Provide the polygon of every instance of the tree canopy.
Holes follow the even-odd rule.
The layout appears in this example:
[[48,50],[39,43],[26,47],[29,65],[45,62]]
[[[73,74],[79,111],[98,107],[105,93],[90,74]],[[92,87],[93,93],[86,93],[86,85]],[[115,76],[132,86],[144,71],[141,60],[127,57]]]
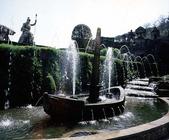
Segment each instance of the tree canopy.
[[89,39],[93,36],[92,35],[90,28],[86,25],[84,24],[80,24],[76,26],[75,26],[72,32],[72,36],[70,37],[74,40],[79,39]]

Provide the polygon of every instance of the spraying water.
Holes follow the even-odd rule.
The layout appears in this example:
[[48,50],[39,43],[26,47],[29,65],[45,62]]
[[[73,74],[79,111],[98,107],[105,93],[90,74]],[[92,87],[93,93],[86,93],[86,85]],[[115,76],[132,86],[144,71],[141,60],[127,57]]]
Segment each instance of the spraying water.
[[[67,55],[68,67],[72,67],[70,68],[72,75],[71,73],[71,77],[70,77],[72,80],[72,91],[73,95],[75,95],[76,85],[77,70],[77,68],[79,61],[79,56],[78,51],[76,47],[76,43],[73,41],[70,45],[67,51]],[[67,70],[67,73],[71,72],[69,71]]]
[[[103,85],[104,89],[107,88],[108,88],[108,92],[110,93],[111,84],[112,78],[113,63],[113,53],[112,48],[109,47],[107,51],[106,58],[104,62],[103,70],[104,68],[103,73]],[[108,78],[108,82],[107,80]]]
[[6,100],[4,105],[4,109],[8,109],[10,107],[9,96],[9,95],[11,91],[11,72],[12,58],[12,52],[10,52],[9,55],[9,61],[8,74],[8,87],[6,91],[5,92]]
[[154,56],[152,54],[148,54],[147,56],[147,60],[148,59],[150,63],[153,63],[151,64],[155,66],[154,69],[154,73],[152,73],[156,76],[159,76],[158,64],[157,63]]

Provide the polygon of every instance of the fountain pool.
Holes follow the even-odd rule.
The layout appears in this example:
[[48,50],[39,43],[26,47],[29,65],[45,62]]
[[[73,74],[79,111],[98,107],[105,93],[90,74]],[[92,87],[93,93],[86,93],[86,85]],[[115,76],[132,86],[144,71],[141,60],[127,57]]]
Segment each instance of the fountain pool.
[[126,97],[126,107],[123,114],[121,115],[110,118],[108,120],[104,119],[99,121],[95,121],[81,122],[74,124],[60,124],[50,119],[50,117],[44,112],[42,107],[34,107],[30,106],[19,108],[0,111],[0,139],[9,139],[13,138],[18,139],[23,139],[30,138],[28,139],[53,138],[64,137],[77,136],[93,134],[98,133],[107,132],[115,130],[119,130],[131,127],[149,122],[157,119],[161,117],[168,112],[168,105],[161,100],[157,99],[149,98],[144,98]]

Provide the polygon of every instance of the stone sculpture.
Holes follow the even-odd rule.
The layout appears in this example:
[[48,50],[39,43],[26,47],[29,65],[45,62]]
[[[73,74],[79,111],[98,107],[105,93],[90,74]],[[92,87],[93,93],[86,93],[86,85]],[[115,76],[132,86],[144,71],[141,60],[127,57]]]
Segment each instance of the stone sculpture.
[[16,33],[14,31],[7,27],[3,25],[0,25],[0,41],[10,41],[9,36],[9,35],[13,35]]
[[156,28],[158,27],[154,27],[151,33],[152,39],[156,39],[160,37],[160,31]]
[[37,13],[35,17],[35,22],[32,24],[30,23],[31,21],[29,17],[28,17],[26,22],[24,23],[23,24],[22,28],[21,29],[22,33],[18,42],[18,43],[26,45],[33,45],[34,43],[34,39],[33,34],[29,31],[31,30],[31,26],[35,26],[37,22]]

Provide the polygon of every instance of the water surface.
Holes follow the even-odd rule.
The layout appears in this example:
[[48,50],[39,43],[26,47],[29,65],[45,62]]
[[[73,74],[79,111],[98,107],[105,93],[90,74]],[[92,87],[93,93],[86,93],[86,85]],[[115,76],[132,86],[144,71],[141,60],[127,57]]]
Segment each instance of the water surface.
[[50,119],[50,117],[44,112],[42,107],[35,107],[29,106],[20,108],[4,110],[5,111],[0,111],[0,139],[23,139],[30,138],[28,139],[45,138],[52,138],[69,136],[74,135],[79,132],[83,132],[82,134],[87,134],[85,132],[98,133],[120,129],[122,129],[134,126],[155,120],[163,116],[168,111],[168,107],[163,101],[156,99],[149,99],[141,98],[127,97],[126,106],[124,113],[122,115],[107,119],[102,120],[98,121],[83,122],[75,124],[65,124],[57,123]]

